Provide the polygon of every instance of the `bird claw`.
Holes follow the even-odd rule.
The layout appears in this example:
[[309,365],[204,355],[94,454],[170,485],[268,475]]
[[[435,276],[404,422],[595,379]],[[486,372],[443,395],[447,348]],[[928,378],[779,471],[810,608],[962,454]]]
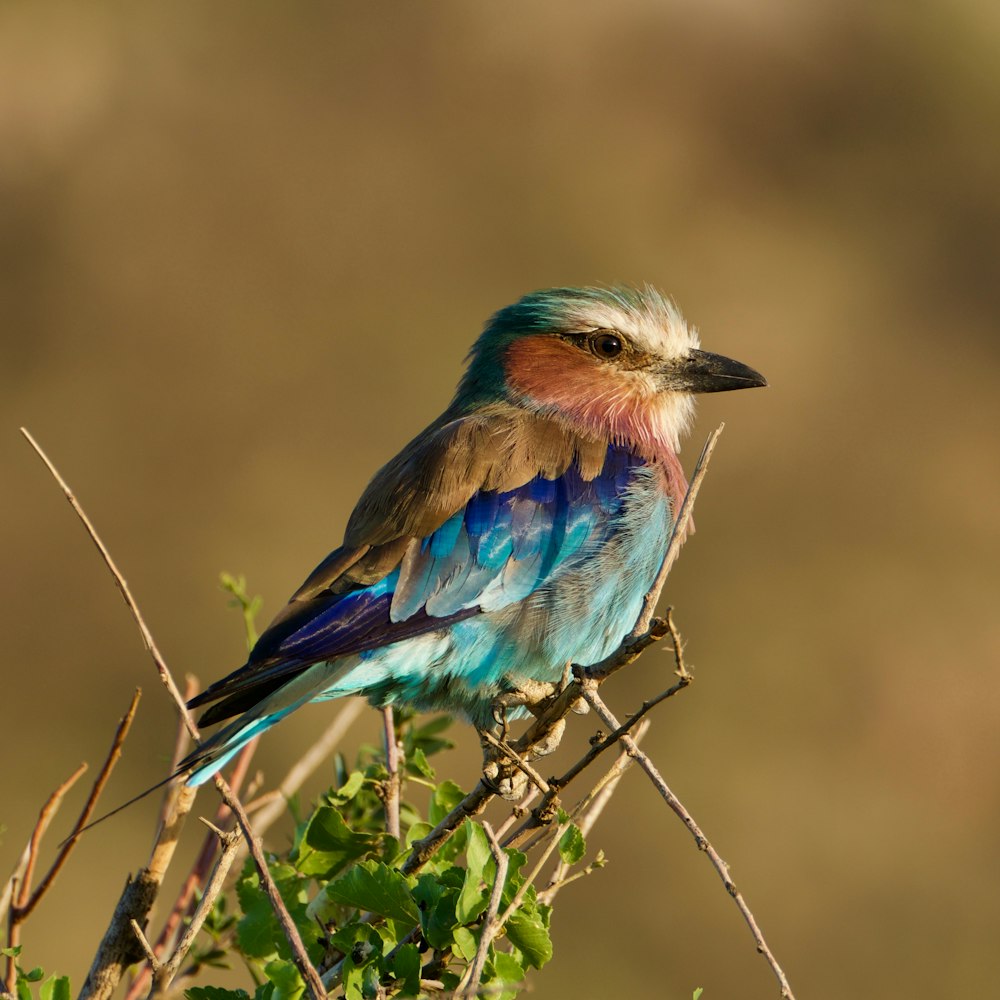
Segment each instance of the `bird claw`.
[[528,776],[509,761],[502,762],[493,760],[484,764],[483,773],[484,781],[501,797],[508,801],[515,801],[521,799],[527,790],[529,781]]
[[[525,794],[530,780],[528,776],[509,755],[514,752],[513,748],[498,746],[484,735],[486,730],[480,734],[484,758],[483,779],[498,795],[509,801],[519,800]],[[558,748],[566,727],[566,721],[563,717],[548,727],[541,737],[524,750],[519,752],[519,759],[522,764],[529,763],[552,753]],[[498,737],[494,732],[494,738],[506,744],[506,734]]]

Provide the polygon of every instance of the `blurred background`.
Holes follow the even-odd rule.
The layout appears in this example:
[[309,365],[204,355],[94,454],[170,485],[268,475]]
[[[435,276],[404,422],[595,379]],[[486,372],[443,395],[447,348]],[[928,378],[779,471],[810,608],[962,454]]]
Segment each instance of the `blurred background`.
[[[46,795],[83,759],[98,765],[134,686],[146,688],[135,732],[104,801],[113,805],[163,776],[174,743],[174,714],[109,577],[59,492],[16,429],[29,426],[74,488],[127,576],[172,670],[210,681],[243,662],[242,624],[217,586],[221,569],[246,574],[269,618],[340,536],[353,503],[372,472],[447,404],[467,348],[490,313],[530,289],[564,283],[651,282],[673,295],[710,349],[752,364],[771,379],[770,390],[705,398],[684,457],[689,470],[709,429],[728,423],[698,503],[697,529],[667,587],[698,683],[658,711],[647,748],[726,859],[800,998],[987,996],[1000,977],[1000,671],[998,480],[1000,260],[1000,12],[984,0],[879,5],[852,0],[569,3],[540,4],[147,4],[140,7],[12,2],[0,6],[0,427],[3,675],[0,875],[13,868]],[[555,913],[555,960],[533,980],[536,996],[585,997],[776,997],[776,985],[714,873],[639,773],[630,774],[590,839],[611,858],[608,868],[566,890]],[[127,874],[145,863],[157,804],[147,800],[88,837],[25,931],[25,964],[70,974],[78,988]],[[304,711],[267,738],[255,761],[274,780],[309,746],[330,715],[330,707]],[[665,685],[671,659],[652,651],[607,690],[620,714]],[[442,766],[466,785],[477,775],[478,748],[467,738]],[[50,853],[83,796],[76,792],[50,835]],[[376,734],[371,718],[352,729],[345,753]],[[593,723],[572,718],[568,742],[583,746]]]

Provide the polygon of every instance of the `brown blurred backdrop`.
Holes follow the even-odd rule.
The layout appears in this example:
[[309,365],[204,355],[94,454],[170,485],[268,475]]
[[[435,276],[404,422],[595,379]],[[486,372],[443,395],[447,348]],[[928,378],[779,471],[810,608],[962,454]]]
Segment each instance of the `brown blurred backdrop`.
[[[12,869],[44,797],[82,758],[97,764],[135,684],[147,689],[136,730],[107,798],[109,806],[162,776],[173,742],[174,716],[104,568],[52,482],[16,432],[25,423],[59,463],[125,571],[173,670],[213,679],[242,661],[241,625],[216,586],[220,569],[245,573],[270,615],[339,537],[353,501],[371,473],[447,402],[467,347],[489,313],[529,289],[563,283],[650,281],[674,295],[709,347],[762,369],[772,389],[705,399],[686,462],[716,422],[728,424],[701,497],[697,527],[669,586],[698,682],[660,712],[648,745],[668,778],[718,845],[802,998],[987,996],[1000,978],[1000,744],[997,322],[1000,303],[1000,15],[988,2],[877,4],[845,1],[565,2],[539,4],[4,4],[0,9],[0,427],[3,674],[0,875]],[[534,982],[544,997],[640,997],[771,998],[778,991],[710,867],[638,774],[631,774],[591,840],[610,856],[610,867],[566,891],[555,919],[556,958]],[[91,835],[25,932],[25,963],[71,974],[77,988],[127,872],[144,863],[157,804],[148,801]],[[330,708],[307,710],[269,736],[256,761],[275,777],[311,742]],[[663,685],[669,658],[651,652],[608,695],[621,712]],[[479,753],[468,740],[444,766],[471,782]],[[582,745],[592,724],[574,719],[568,739]]]

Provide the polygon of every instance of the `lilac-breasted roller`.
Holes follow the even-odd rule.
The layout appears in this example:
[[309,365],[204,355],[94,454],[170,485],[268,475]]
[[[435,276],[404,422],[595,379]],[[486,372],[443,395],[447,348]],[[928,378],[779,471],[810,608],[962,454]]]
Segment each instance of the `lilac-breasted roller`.
[[559,288],[534,292],[494,314],[470,352],[464,376],[448,409],[375,474],[349,519],[343,543],[320,563],[256,643],[246,664],[191,700],[191,707],[210,705],[200,720],[205,726],[236,717],[195,750],[181,766],[192,786],[205,781],[247,742],[308,702],[361,694],[376,706],[402,704],[463,714],[481,729],[495,721],[497,704],[518,702],[518,693],[561,680],[566,664],[594,665],[615,649],[633,626],[665,556],[672,522],[687,485],[678,459],[679,441],[693,414],[693,394],[767,385],[763,376],[739,362],[699,350],[698,337],[669,299],[649,288]]

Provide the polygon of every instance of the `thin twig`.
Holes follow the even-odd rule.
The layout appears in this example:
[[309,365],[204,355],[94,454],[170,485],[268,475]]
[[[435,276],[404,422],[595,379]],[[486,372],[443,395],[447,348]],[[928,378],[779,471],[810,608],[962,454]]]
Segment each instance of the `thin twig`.
[[472,998],[480,993],[479,987],[491,943],[502,928],[502,924],[497,917],[509,866],[509,857],[499,844],[497,837],[489,823],[484,821],[482,825],[489,841],[491,853],[495,861],[496,869],[491,895],[483,921],[479,945],[475,957],[464,982],[456,992],[456,996]]
[[495,831],[498,840],[503,837],[510,828],[517,822],[524,819],[528,815],[531,802],[537,797],[538,793],[537,787],[532,787],[524,797],[512,809],[510,814],[507,818]]
[[500,740],[488,731],[484,730],[480,734],[490,745],[499,750],[508,758],[513,765],[524,773],[528,778],[543,794],[549,792],[549,786],[545,779],[528,762],[524,760],[518,752],[504,740]]
[[22,919],[26,919],[48,891],[73,849],[81,831],[87,824],[110,777],[111,773],[121,756],[121,750],[133,722],[141,695],[141,689],[137,688],[125,714],[119,722],[111,746],[91,789],[89,796],[75,823],[70,835],[62,844],[54,862],[30,898],[22,908]]
[[23,873],[20,877],[16,874],[11,877],[10,904],[8,919],[7,947],[11,950],[7,957],[5,978],[7,991],[13,995],[16,991],[16,962],[13,950],[20,944],[20,927],[27,915],[26,911],[30,897],[31,884],[42,839],[67,793],[87,769],[87,763],[81,763],[71,776],[60,784],[43,805],[29,840]]
[[81,521],[112,575],[138,627],[145,646],[153,660],[162,682],[175,702],[189,732],[194,740],[199,740],[199,733],[168,668],[149,630],[127,583],[76,497],[55,466],[27,429],[21,426],[20,431],[45,465],[60,487],[64,495]]
[[[635,761],[624,748],[612,766],[595,788],[570,813],[578,827],[583,838],[587,838],[596,821],[606,807],[624,775],[634,765]],[[538,893],[539,902],[550,903],[558,891],[571,881],[589,872],[589,868],[577,873],[575,876],[567,877],[571,864],[560,860],[549,879],[545,889]],[[641,742],[650,727],[650,720],[644,720],[637,729],[634,738],[637,744]]]
[[[220,802],[211,823],[206,820],[201,820],[209,828],[194,863],[184,881],[161,931],[152,947],[157,957],[166,954],[171,947],[184,919],[191,909],[196,892],[205,884],[219,849],[223,834],[218,832],[232,820],[232,812],[224,802]],[[231,786],[237,794],[246,776],[257,743],[256,739],[246,745],[237,757],[229,779]],[[154,970],[150,965],[146,964],[133,979],[125,995],[125,1000],[136,1000],[147,992]],[[237,841],[235,858],[242,852],[243,842],[241,836]]]
[[[632,737],[623,734],[621,741],[627,751],[647,774],[671,810],[680,818],[691,834],[698,848],[706,853],[751,930],[757,950],[765,957],[781,988],[781,997],[785,1000],[795,1000],[785,974],[767,944],[751,911],[730,876],[728,865],[719,855],[688,811],[668,786],[648,756],[639,749]],[[584,687],[584,696],[595,711],[606,724],[615,728],[619,727],[618,721],[598,694],[596,682],[587,682]]]
[[325,1000],[326,992],[315,968],[309,958],[300,934],[286,907],[269,869],[259,840],[252,829],[244,808],[222,777],[216,774],[215,783],[223,799],[232,810],[246,838],[248,848],[274,912],[290,945],[293,961],[300,973],[313,1000]]
[[398,841],[401,839],[400,826],[400,753],[395,728],[394,712],[392,706],[386,706],[381,710],[383,726],[383,736],[388,777],[384,784],[384,796],[383,800],[387,833]]
[[[129,923],[134,920],[142,926],[147,919],[175,849],[180,830],[194,800],[194,790],[184,787],[174,792],[169,791],[171,805],[166,821],[161,824],[148,865],[134,877],[130,876],[94,959],[80,994],[80,1000],[106,1000],[117,987],[125,968],[142,958],[142,954]],[[52,462],[27,430],[21,427],[21,432],[46,466],[82,523],[109,570],[130,611],[162,682],[174,700],[185,726],[194,739],[198,740],[198,731],[124,578],[82,507]]]
[[223,848],[217,861],[198,905],[184,934],[169,959],[153,969],[153,984],[150,997],[165,992],[175,977],[183,960],[189,951],[222,890],[226,877],[239,852],[243,836],[240,828],[225,832],[207,823],[214,832]]
[[662,590],[688,532],[695,502],[708,468],[713,452],[725,426],[722,422],[709,436],[697,461],[680,510],[673,525],[667,551],[659,572],[643,602],[642,610],[629,638],[634,638],[648,631]]

